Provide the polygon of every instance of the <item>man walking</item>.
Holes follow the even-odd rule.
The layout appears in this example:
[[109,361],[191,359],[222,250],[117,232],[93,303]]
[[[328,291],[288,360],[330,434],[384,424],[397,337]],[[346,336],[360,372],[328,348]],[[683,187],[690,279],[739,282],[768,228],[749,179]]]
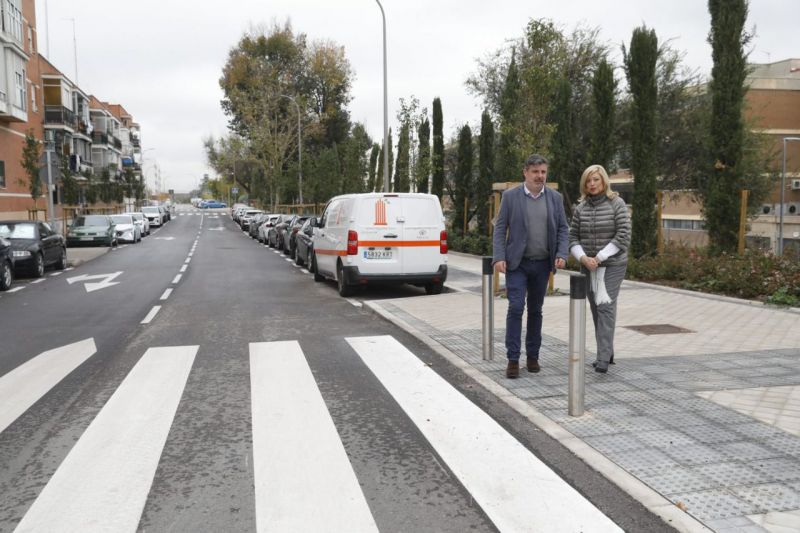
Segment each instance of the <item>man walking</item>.
[[525,343],[528,372],[540,372],[539,355],[541,343],[542,319],[542,308],[550,273],[565,267],[568,250],[568,228],[561,195],[556,191],[545,187],[548,165],[544,157],[534,154],[527,158],[523,171],[524,181],[522,185],[505,191],[502,196],[500,210],[495,223],[493,238],[493,262],[495,270],[505,274],[508,303],[506,326],[506,345],[508,362],[506,376],[513,379],[519,377],[519,360],[521,352],[521,328],[526,296],[528,308],[527,329]]

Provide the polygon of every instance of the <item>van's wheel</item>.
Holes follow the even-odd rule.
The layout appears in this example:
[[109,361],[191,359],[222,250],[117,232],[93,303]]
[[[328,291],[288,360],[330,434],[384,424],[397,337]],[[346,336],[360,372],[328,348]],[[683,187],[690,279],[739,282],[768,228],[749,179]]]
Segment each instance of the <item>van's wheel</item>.
[[427,295],[437,295],[442,293],[444,285],[441,281],[440,283],[429,283],[425,285],[425,290]]
[[313,273],[313,277],[315,282],[320,282],[325,280],[324,276],[320,275],[318,271],[316,258],[316,254],[313,254],[311,261],[311,272]]
[[354,292],[354,288],[351,286],[346,284],[344,279],[343,268],[342,264],[340,262],[337,267],[337,279],[338,291],[341,297],[346,297],[351,296]]
[[5,291],[9,289],[13,281],[13,274],[11,264],[7,261],[3,261],[0,265],[0,291]]

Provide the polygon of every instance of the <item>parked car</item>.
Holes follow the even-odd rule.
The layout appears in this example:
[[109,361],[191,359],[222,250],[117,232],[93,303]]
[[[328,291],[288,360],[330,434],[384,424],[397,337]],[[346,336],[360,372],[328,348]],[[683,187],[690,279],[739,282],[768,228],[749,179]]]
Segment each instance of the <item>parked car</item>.
[[241,217],[240,221],[240,225],[243,231],[248,231],[250,222],[256,215],[263,213],[263,210],[253,209],[247,209]]
[[218,208],[222,208],[227,207],[226,203],[215,200],[207,200],[209,201],[205,201],[201,207],[204,209]]
[[306,265],[310,265],[310,260],[313,250],[313,241],[312,243],[313,230],[312,223],[316,223],[316,217],[308,217],[296,234],[294,259],[296,264],[301,266]]
[[279,218],[267,233],[267,242],[268,246],[279,249],[282,249],[283,245],[282,241],[283,233],[285,233],[287,225],[291,222],[295,215],[283,214]]
[[9,289],[13,281],[13,267],[14,263],[12,246],[11,242],[3,238],[0,238],[0,291],[5,291]]
[[128,212],[123,214],[131,216],[136,224],[139,226],[141,236],[146,236],[150,234],[149,221],[147,217],[141,212]]
[[255,216],[251,221],[248,228],[248,232],[250,237],[254,239],[259,239],[259,229],[261,225],[268,219],[270,215],[266,213],[262,213]]
[[283,252],[291,258],[294,258],[295,254],[296,242],[295,242],[297,233],[302,225],[310,217],[306,216],[295,216],[286,227],[281,239],[283,244]]
[[119,214],[110,216],[115,225],[116,236],[119,241],[124,241],[134,243],[141,241],[141,231],[131,215]]
[[315,282],[328,278],[336,280],[340,296],[350,295],[356,287],[374,284],[407,283],[424,287],[428,295],[441,293],[447,276],[447,237],[444,218],[439,200],[435,195],[414,193],[365,193],[336,196],[329,201],[314,230],[312,266]]
[[19,221],[0,221],[0,237],[11,242],[14,272],[26,271],[36,278],[42,277],[47,266],[54,265],[56,269],[63,270],[67,265],[67,259],[66,244],[63,236],[54,231],[46,222],[17,220]]
[[165,223],[161,210],[156,206],[146,206],[141,208],[142,213],[146,216],[149,222],[150,226],[161,226]]
[[110,216],[104,215],[86,215],[77,217],[69,228],[67,234],[67,246],[74,246],[99,244],[111,247],[118,244],[115,225]]
[[258,241],[264,244],[267,244],[268,235],[269,231],[275,224],[279,219],[281,215],[268,215],[268,219],[261,223],[258,229]]
[[162,216],[162,221],[167,222],[171,220],[171,214],[167,208],[163,205],[156,206],[159,210]]

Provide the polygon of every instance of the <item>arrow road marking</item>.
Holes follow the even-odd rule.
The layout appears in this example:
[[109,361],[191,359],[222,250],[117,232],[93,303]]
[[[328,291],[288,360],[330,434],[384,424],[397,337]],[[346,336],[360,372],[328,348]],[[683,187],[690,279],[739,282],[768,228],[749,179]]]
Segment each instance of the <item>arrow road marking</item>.
[[0,433],[65,377],[96,352],[96,348],[93,337],[85,340],[46,351],[33,358],[12,370],[0,378],[0,404],[3,408],[0,412]]
[[69,284],[97,279],[101,279],[102,281],[95,283],[86,283],[85,288],[88,293],[118,284],[120,283],[111,281],[120,275],[124,272],[120,271],[111,274],[87,275],[83,275],[75,277],[67,278]]

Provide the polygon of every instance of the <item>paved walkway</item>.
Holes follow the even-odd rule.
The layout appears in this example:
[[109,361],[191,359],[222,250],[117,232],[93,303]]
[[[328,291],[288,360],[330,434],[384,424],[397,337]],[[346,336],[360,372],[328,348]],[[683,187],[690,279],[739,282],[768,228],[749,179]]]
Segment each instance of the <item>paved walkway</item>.
[[754,532],[800,531],[800,311],[774,308],[751,302],[626,281],[621,288],[615,346],[615,364],[607,375],[595,374],[589,364],[594,358],[594,333],[587,307],[586,413],[581,418],[567,415],[567,363],[569,316],[569,276],[556,275],[556,294],[546,298],[541,374],[522,373],[520,380],[506,380],[504,337],[506,299],[495,298],[494,362],[481,359],[481,265],[478,257],[450,253],[449,292],[436,296],[364,302],[368,307],[417,335],[476,379],[680,531]]

